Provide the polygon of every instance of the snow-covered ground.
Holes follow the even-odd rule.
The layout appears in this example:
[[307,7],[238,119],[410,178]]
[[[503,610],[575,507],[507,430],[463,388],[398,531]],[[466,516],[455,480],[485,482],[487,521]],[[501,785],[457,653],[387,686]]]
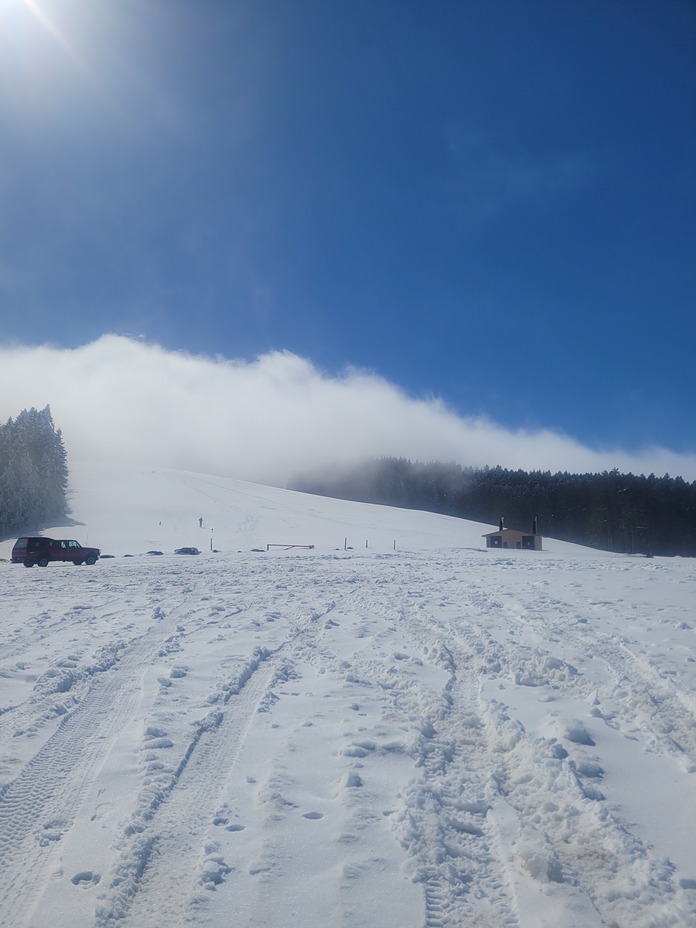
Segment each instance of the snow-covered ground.
[[[74,469],[73,525],[45,531],[101,547],[110,557],[89,568],[56,563],[44,569],[0,565],[0,924],[20,928],[167,928],[171,926],[349,928],[575,928],[696,926],[696,564],[692,561],[615,556],[544,539],[544,552],[484,550],[481,535],[492,527],[422,513],[323,499],[216,477],[146,469],[138,471],[82,467]],[[172,549],[188,544],[202,549],[199,557],[175,556]],[[0,557],[8,558],[13,539],[0,543]]]

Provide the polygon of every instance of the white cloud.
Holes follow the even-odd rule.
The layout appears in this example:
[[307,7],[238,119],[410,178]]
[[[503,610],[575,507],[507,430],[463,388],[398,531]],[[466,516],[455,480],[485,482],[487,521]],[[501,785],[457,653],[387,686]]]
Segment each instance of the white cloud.
[[510,431],[486,419],[458,417],[438,399],[414,399],[377,375],[350,368],[337,377],[324,374],[308,360],[286,352],[271,352],[252,361],[235,361],[172,351],[134,339],[109,334],[87,345],[73,349],[16,346],[0,348],[0,422],[26,408],[50,405],[56,426],[62,429],[69,460],[96,461],[109,460],[229,475],[259,482],[282,484],[301,470],[350,463],[368,456],[392,455],[427,461],[437,459],[475,466],[500,464],[505,467],[579,472],[618,469],[635,473],[680,474],[687,480],[696,480],[696,454],[678,454],[659,447],[635,452],[588,449],[571,438],[549,431]]

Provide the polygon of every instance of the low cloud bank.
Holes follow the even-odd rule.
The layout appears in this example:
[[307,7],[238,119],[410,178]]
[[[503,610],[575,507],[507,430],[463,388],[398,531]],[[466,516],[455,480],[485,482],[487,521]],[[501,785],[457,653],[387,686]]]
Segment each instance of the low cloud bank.
[[378,376],[349,368],[338,377],[324,374],[308,360],[286,352],[272,352],[249,362],[190,355],[122,336],[108,335],[76,349],[16,346],[0,348],[0,421],[4,422],[24,408],[50,405],[56,426],[62,429],[69,460],[96,461],[106,460],[229,475],[253,481],[281,485],[299,473],[322,467],[347,466],[368,456],[398,456],[426,461],[439,459],[474,466],[497,465],[513,468],[594,472],[618,468],[625,472],[680,475],[689,481],[696,479],[696,454],[679,454],[656,446],[634,453],[618,450],[593,450],[552,431],[509,431],[485,418],[464,418],[454,414],[439,399],[414,399]]

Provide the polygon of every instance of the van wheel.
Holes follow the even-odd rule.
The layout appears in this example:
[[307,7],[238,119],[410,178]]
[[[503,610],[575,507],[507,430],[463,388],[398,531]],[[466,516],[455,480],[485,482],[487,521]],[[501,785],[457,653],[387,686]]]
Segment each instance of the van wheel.
[[34,566],[34,562],[33,561],[25,560],[23,563],[26,568],[30,568]]
[[84,563],[83,561],[78,559],[79,560],[74,560],[73,563],[76,566],[80,566]]
[[96,558],[93,556],[91,556],[86,559],[86,564],[90,566],[94,565],[96,562]]
[[48,565],[48,559],[44,557],[37,559],[38,566],[44,567]]

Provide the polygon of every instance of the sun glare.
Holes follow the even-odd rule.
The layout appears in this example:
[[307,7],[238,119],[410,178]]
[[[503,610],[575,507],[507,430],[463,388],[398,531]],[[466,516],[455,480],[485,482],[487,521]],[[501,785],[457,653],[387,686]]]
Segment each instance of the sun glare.
[[41,6],[36,0],[1,0],[0,11],[3,17],[11,15],[13,9],[17,11],[25,10],[30,12],[33,16],[55,41],[69,56],[77,65],[83,68],[83,64],[76,52],[59,29]]
[[21,0],[26,6],[59,44],[73,57],[76,57],[75,52],[58,29],[41,8],[35,0]]

